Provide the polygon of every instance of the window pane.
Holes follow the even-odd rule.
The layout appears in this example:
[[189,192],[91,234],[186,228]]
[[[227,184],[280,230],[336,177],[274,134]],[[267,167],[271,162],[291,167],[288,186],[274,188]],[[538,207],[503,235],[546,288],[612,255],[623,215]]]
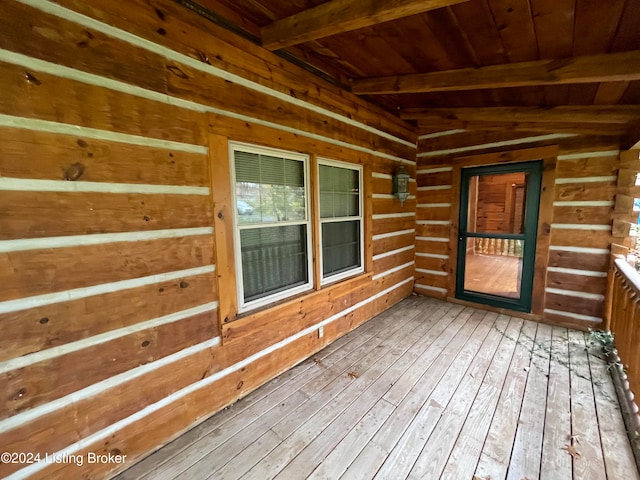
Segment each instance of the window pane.
[[265,223],[285,221],[298,221],[306,219],[306,207],[304,177],[304,165],[302,161],[273,156],[235,151],[234,155],[235,160],[237,210],[239,224]]
[[471,176],[469,185],[468,231],[484,233],[506,233],[519,234],[524,232],[526,190],[529,179],[528,173],[524,172],[501,174],[488,174],[477,176]]
[[359,171],[351,169],[325,165],[321,165],[319,170],[321,199],[320,212],[322,218],[333,218],[351,216],[359,216]]
[[307,257],[307,234],[305,225],[295,225],[279,227],[265,227],[241,230],[241,247],[242,269],[245,302],[255,300],[308,282]]
[[360,248],[360,220],[351,221],[324,223],[322,229],[323,276],[325,277],[356,268],[361,267]]

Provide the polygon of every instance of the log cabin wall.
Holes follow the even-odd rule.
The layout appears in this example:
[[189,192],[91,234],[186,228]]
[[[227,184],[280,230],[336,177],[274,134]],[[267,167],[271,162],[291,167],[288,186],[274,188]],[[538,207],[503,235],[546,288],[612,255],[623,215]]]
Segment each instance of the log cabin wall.
[[[0,383],[4,394],[0,417],[0,443],[7,451],[60,456],[70,461],[0,464],[0,476],[47,478],[99,478],[113,475],[411,293],[413,289],[415,216],[415,132],[407,124],[199,17],[171,1],[6,0],[0,3],[0,234],[0,326]],[[363,165],[365,183],[365,274],[312,291],[256,313],[236,316],[232,230],[228,146],[228,140],[244,141]],[[412,196],[402,206],[391,194],[391,175],[403,163],[413,177]],[[87,463],[87,453],[126,455],[125,463]]]
[[558,150],[553,171],[544,173],[552,179],[553,199],[547,217],[552,219],[538,234],[538,243],[548,242],[548,261],[546,271],[536,271],[536,278],[544,277],[543,287],[536,293],[534,277],[534,306],[539,305],[536,317],[552,323],[583,328],[602,326],[608,260],[612,235],[613,210],[621,143],[620,138],[565,134],[547,134],[519,132],[465,132],[455,131],[447,135],[435,134],[421,136],[418,146],[416,236],[416,292],[440,298],[454,297],[455,261],[451,239],[456,233],[457,220],[454,208],[459,199],[453,197],[453,165],[463,163],[466,156],[493,153],[506,155],[515,150],[556,145]]

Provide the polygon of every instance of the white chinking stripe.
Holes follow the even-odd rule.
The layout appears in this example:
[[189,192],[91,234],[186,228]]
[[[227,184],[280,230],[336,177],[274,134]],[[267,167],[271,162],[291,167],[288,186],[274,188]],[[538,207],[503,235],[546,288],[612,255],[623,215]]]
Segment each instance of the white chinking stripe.
[[82,14],[45,0],[17,0],[45,12],[98,31],[112,37],[186,65],[190,67],[203,72],[292,104],[321,114],[412,148],[417,148],[415,144],[408,141],[347,117],[288,95],[209,64],[180,53],[110,25],[104,23]]
[[549,293],[560,295],[593,300],[602,301],[604,300],[604,296],[599,294],[588,293],[582,292],[563,289],[550,288],[546,288],[545,291]]
[[578,153],[572,154],[558,155],[557,160],[570,160],[588,158],[598,158],[616,156],[620,154],[620,150],[609,150],[605,151],[601,151]]
[[438,132],[437,132],[429,134],[425,134],[418,137],[418,140],[423,140],[436,138],[444,136],[452,135],[454,134],[466,132],[466,130],[462,129],[454,129],[450,130]]
[[604,200],[600,201],[554,201],[553,206],[572,206],[593,207],[611,207],[615,205],[615,201],[607,201]]
[[204,196],[209,195],[210,191],[209,187],[201,187],[170,185],[136,184],[96,182],[55,180],[20,179],[18,178],[0,177],[0,190],[9,191],[30,191],[53,192],[79,192],[112,193],[153,194],[194,195]]
[[607,182],[612,182],[617,180],[617,176],[595,176],[591,177],[579,177],[561,178],[557,178],[555,181],[556,184],[565,184],[584,183]]
[[372,280],[375,280],[374,281],[404,269],[410,266],[414,265],[415,261],[411,261],[393,268],[375,275],[373,275]]
[[446,272],[435,270],[426,269],[416,268],[416,271],[419,272],[437,276],[448,276],[448,273]]
[[70,353],[107,342],[137,332],[171,323],[203,313],[217,309],[219,303],[215,301],[209,303],[139,323],[100,334],[80,340],[59,346],[54,347],[8,360],[0,363],[0,374],[31,365]]
[[560,267],[554,267],[550,266],[546,268],[548,272],[552,272],[559,273],[575,275],[596,277],[603,278],[607,278],[607,272],[603,272],[586,270],[575,269]]
[[171,238],[180,238],[190,236],[207,235],[213,233],[213,227],[193,227],[195,228],[172,229],[117,233],[77,235],[9,240],[4,240],[0,241],[0,253],[50,248],[61,248],[77,246],[97,245],[101,244],[121,242],[133,242],[162,239]]
[[426,290],[433,291],[445,294],[448,293],[448,290],[444,288],[437,287],[426,285],[424,285],[416,283],[414,286],[414,288],[422,289]]
[[416,224],[421,225],[434,225],[445,226],[450,225],[450,221],[448,220],[418,220],[417,219]]
[[190,153],[203,154],[208,154],[208,148],[204,146],[195,145],[178,142],[103,130],[44,120],[19,117],[4,114],[0,114],[0,126],[67,135],[79,136],[128,144],[151,147],[170,150],[176,150]]
[[604,225],[584,224],[568,224],[552,223],[551,226],[552,228],[561,229],[583,230],[598,231],[610,231],[612,226],[608,225]]
[[417,191],[433,191],[450,189],[453,187],[450,185],[437,185],[435,186],[427,186],[419,187],[418,186]]
[[550,250],[562,251],[571,252],[591,254],[609,254],[611,250],[602,248],[581,247],[569,246],[564,246],[550,245]]
[[179,351],[155,361],[148,363],[119,374],[55,400],[22,412],[0,421],[0,431],[5,432],[19,427],[45,415],[53,413],[71,404],[94,397],[110,389],[130,381],[206,349],[220,345],[220,337],[214,338]]
[[429,253],[417,252],[415,256],[429,258],[445,259],[449,259],[449,255],[443,254],[437,254]]
[[403,212],[399,213],[379,214],[376,214],[372,215],[372,219],[375,220],[387,219],[394,218],[399,218],[410,217],[415,216],[415,212]]
[[373,178],[377,178],[384,179],[392,180],[392,178],[393,178],[391,174],[387,174],[383,173],[374,172],[371,174]]
[[440,242],[444,243],[445,242],[449,242],[450,240],[449,238],[441,237],[436,237],[420,236],[416,236],[416,240],[427,241]]
[[57,303],[76,300],[92,296],[116,292],[157,283],[165,282],[187,277],[215,272],[215,264],[187,269],[142,277],[64,291],[6,301],[0,302],[0,314],[24,310]]
[[[53,454],[55,456],[69,456],[93,444],[111,436],[127,426],[146,417],[156,411],[192,393],[210,385],[230,374],[242,369],[263,357],[280,349],[302,337],[314,332],[319,328],[327,325],[404,285],[414,281],[412,276],[338,313],[319,323],[305,329],[227,368],[188,386],[182,389],[103,429]],[[44,461],[40,461],[22,469],[7,477],[5,479],[17,480],[33,475],[47,467],[48,463]]]
[[422,169],[417,170],[416,174],[429,174],[436,173],[449,172],[453,170],[453,166],[446,166],[442,167],[438,167]]
[[480,149],[514,145],[538,141],[553,140],[577,136],[575,134],[551,134],[517,139],[505,141],[488,143],[479,145],[470,146],[429,152],[422,152],[417,154],[417,157],[429,157],[476,150]]
[[412,245],[405,247],[375,255],[372,257],[373,261],[374,261],[390,256],[401,253],[407,251],[413,250],[415,247]]
[[415,229],[408,229],[404,230],[386,233],[373,235],[372,238],[374,241],[392,237],[415,233]]
[[[393,176],[390,174],[381,173],[377,172],[374,172],[370,175],[374,178],[385,179],[392,180]],[[409,182],[416,182],[416,178],[409,178]]]
[[442,202],[444,203],[425,203],[417,204],[416,207],[419,208],[445,208],[453,206],[451,205],[453,204],[446,202]]
[[554,309],[544,309],[544,313],[548,313],[567,317],[579,320],[594,322],[602,322],[603,318],[591,316],[579,314],[571,312],[562,311]]
[[[106,78],[12,52],[0,49],[0,59],[9,62],[54,75],[102,87],[147,99],[199,112],[209,112],[287,132],[341,146],[380,157],[412,165],[417,162],[374,150],[298,129],[228,111],[148,90],[119,81]],[[129,137],[136,137],[134,134]]]
[[[396,199],[396,196],[392,194],[372,194],[372,198],[377,199],[388,199],[392,200]],[[417,196],[413,195],[409,195],[406,200],[415,200]]]

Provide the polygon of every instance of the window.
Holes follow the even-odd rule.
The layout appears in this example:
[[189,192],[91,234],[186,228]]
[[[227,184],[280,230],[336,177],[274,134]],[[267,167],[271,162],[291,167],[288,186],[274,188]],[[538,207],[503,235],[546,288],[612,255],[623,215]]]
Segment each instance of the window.
[[363,258],[363,228],[362,205],[362,171],[361,167],[343,163],[325,160],[319,160],[320,223],[322,282],[326,283],[338,280],[364,271]]
[[236,252],[239,311],[246,311],[309,289],[312,277],[311,246],[307,176],[308,156],[290,152],[236,143],[230,143],[235,213],[235,246]]

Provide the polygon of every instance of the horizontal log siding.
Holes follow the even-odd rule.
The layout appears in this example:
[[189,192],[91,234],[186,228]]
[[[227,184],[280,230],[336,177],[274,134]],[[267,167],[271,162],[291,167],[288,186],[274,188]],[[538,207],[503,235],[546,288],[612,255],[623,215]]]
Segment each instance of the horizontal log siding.
[[[612,235],[611,229],[619,163],[619,139],[566,135],[551,140],[537,141],[525,133],[497,133],[455,132],[441,137],[421,139],[418,143],[416,229],[416,252],[417,258],[416,293],[443,298],[455,294],[450,289],[455,272],[450,271],[450,244],[437,241],[439,236],[449,238],[452,210],[447,204],[455,204],[458,200],[451,197],[451,173],[448,169],[457,156],[509,151],[514,149],[548,145],[559,145],[559,151],[555,174],[553,221],[550,227],[549,269],[546,280],[544,318],[551,322],[583,328],[600,324],[602,320],[607,261]],[[577,297],[575,292],[585,292],[588,298]],[[458,148],[465,148],[462,153],[451,152]],[[501,147],[501,141],[510,142]]]
[[[93,478],[110,477],[411,293],[413,287],[416,204],[415,131],[407,123],[283,61],[278,57],[222,29],[169,0],[128,2],[59,0],[53,1],[8,0],[0,5],[0,215],[0,326],[0,385],[5,394],[0,410],[0,443],[6,451],[57,454],[108,453],[126,455],[126,463],[0,465],[0,477]],[[366,273],[226,324],[220,324],[218,295],[233,258],[216,258],[210,143],[212,134],[364,165],[365,189]],[[391,194],[391,177],[401,163],[411,172],[411,196],[402,206]]]

